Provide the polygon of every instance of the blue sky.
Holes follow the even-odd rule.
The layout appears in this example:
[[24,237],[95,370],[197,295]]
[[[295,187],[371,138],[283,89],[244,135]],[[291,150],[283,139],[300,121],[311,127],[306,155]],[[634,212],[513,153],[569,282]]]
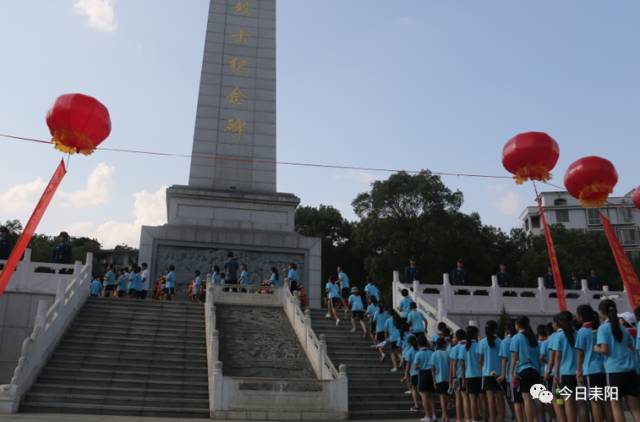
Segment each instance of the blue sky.
[[[561,145],[561,154],[554,181],[560,185],[565,167],[581,156],[595,154],[611,158],[621,175],[616,194],[624,194],[640,182],[637,166],[640,100],[639,3],[631,0],[612,2],[585,0],[511,2],[505,1],[345,0],[278,0],[278,159],[360,166],[504,174],[500,161],[502,145],[517,132],[536,130],[549,132]],[[25,0],[2,3],[0,10],[0,132],[48,139],[44,115],[57,94],[80,91],[97,97],[110,108],[114,130],[104,146],[187,153],[191,151],[208,0]],[[38,231],[54,234],[64,228],[78,234],[95,236],[108,246],[122,242],[137,244],[139,224],[160,224],[164,218],[163,187],[188,182],[188,159],[143,157],[99,151],[91,157],[72,157],[69,174]],[[0,140],[3,172],[0,181],[0,220],[17,217],[25,221],[60,157],[52,148]],[[350,201],[383,174],[279,166],[278,190],[297,194],[305,204],[332,204],[353,220]],[[478,211],[485,222],[507,229],[517,225],[517,214],[534,198],[530,187],[518,187],[510,181],[445,177],[447,186],[465,192],[465,212]]]

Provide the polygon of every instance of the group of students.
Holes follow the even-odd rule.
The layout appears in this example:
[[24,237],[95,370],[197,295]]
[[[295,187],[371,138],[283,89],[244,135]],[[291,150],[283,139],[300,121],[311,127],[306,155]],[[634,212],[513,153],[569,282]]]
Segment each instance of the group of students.
[[90,285],[90,295],[96,297],[100,296],[109,297],[118,297],[120,298],[127,297],[139,299],[145,299],[150,286],[150,276],[147,263],[143,263],[139,266],[134,264],[131,268],[126,267],[118,270],[115,269],[113,265],[109,265],[105,274],[101,277],[99,276],[93,279]]
[[[564,311],[556,315],[550,325],[539,325],[535,334],[527,316],[521,316],[509,323],[503,338],[499,337],[497,321],[490,320],[484,325],[485,337],[479,340],[479,329],[473,325],[453,333],[441,322],[430,344],[422,337],[401,342],[406,371],[411,378],[411,392],[414,398],[414,411],[418,409],[417,395],[421,396],[426,421],[436,420],[432,398],[434,394],[439,396],[443,420],[448,420],[446,415],[447,399],[453,396],[457,421],[478,421],[481,415],[493,422],[506,420],[505,403],[509,406],[511,413],[518,422],[534,422],[555,420],[559,422],[610,422],[622,422],[626,420],[622,401],[626,401],[627,408],[634,421],[640,421],[640,367],[639,363],[640,341],[634,328],[623,318],[619,317],[615,301],[605,300],[600,303],[598,313],[588,305],[580,305],[575,316],[570,312]],[[541,383],[555,398],[546,405],[531,394],[531,388]],[[593,400],[576,401],[577,388],[600,392],[600,396]],[[614,388],[617,392],[617,398],[608,400],[602,392]]]

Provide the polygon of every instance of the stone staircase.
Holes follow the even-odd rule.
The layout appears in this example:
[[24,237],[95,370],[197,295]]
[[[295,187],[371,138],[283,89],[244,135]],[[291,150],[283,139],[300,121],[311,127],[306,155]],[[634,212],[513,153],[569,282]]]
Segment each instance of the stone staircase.
[[209,411],[204,312],[202,305],[183,302],[138,301],[126,299],[89,298],[21,405],[21,412],[71,413],[169,417],[209,417]]
[[[368,420],[383,419],[420,418],[425,415],[421,413],[410,412],[412,401],[410,396],[403,394],[406,389],[405,384],[400,382],[402,376],[400,372],[390,373],[391,364],[388,359],[381,363],[376,349],[370,347],[372,343],[369,338],[363,340],[360,326],[356,333],[351,333],[350,315],[341,320],[340,324],[337,328],[333,319],[325,318],[326,310],[311,310],[312,326],[317,335],[325,334],[329,357],[335,365],[346,364],[349,381],[349,410],[351,419],[364,419]],[[341,310],[339,316],[344,316]]]

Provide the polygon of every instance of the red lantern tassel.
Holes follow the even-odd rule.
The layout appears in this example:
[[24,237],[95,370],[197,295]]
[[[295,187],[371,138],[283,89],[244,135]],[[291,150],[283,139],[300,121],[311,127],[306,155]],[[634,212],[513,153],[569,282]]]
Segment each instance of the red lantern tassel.
[[11,253],[3,270],[0,274],[0,297],[3,294],[21,258],[56,191],[66,173],[66,169],[62,159],[41,197],[29,220]]

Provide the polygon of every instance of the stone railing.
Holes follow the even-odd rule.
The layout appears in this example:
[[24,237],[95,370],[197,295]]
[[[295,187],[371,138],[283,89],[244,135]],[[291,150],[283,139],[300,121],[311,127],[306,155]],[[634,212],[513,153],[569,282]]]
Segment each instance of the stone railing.
[[[393,300],[395,308],[402,298],[401,291],[407,289],[420,310],[427,316],[430,330],[435,330],[437,322],[443,321],[453,328],[457,328],[461,320],[478,322],[499,315],[503,309],[510,315],[527,315],[541,320],[548,319],[558,312],[558,303],[555,289],[545,289],[543,278],[538,278],[538,288],[498,287],[497,276],[492,276],[491,286],[451,285],[448,274],[443,274],[443,281],[442,285],[425,284],[415,281],[410,285],[399,282],[399,272],[395,270],[393,284]],[[606,285],[602,291],[588,290],[587,280],[581,280],[581,290],[565,290],[568,308],[573,312],[581,304],[589,304],[596,309],[601,299],[608,298],[616,301],[620,312],[630,310],[626,293],[609,291]]]
[[[26,249],[23,258],[19,263],[6,290],[8,291],[52,294],[56,293],[58,285],[62,282],[65,288],[75,277],[75,269],[81,261],[78,261],[73,264],[61,264],[37,262],[31,261],[31,249]],[[0,268],[4,268],[7,260],[0,260]]]
[[[327,355],[325,342],[317,337],[311,328],[310,315],[301,311],[297,298],[286,288],[272,288],[270,293],[258,294],[257,289],[245,288],[247,293],[228,285],[208,285],[205,306],[205,322],[209,383],[210,416],[215,419],[269,420],[274,419],[297,420],[327,420],[336,419],[343,420],[348,418],[348,381],[346,373],[346,365],[337,370]],[[223,376],[223,363],[219,361],[219,335],[216,324],[215,304],[282,307],[318,379],[316,380],[249,378]]]
[[43,301],[39,302],[34,328],[30,336],[25,339],[22,345],[21,354],[10,383],[0,386],[0,413],[17,413],[21,399],[29,389],[77,314],[84,304],[89,294],[89,287],[92,275],[92,256],[90,252],[87,256],[87,263],[83,266],[79,262],[74,265],[74,277],[70,284],[66,285],[63,280],[59,280],[55,301],[47,310]]

